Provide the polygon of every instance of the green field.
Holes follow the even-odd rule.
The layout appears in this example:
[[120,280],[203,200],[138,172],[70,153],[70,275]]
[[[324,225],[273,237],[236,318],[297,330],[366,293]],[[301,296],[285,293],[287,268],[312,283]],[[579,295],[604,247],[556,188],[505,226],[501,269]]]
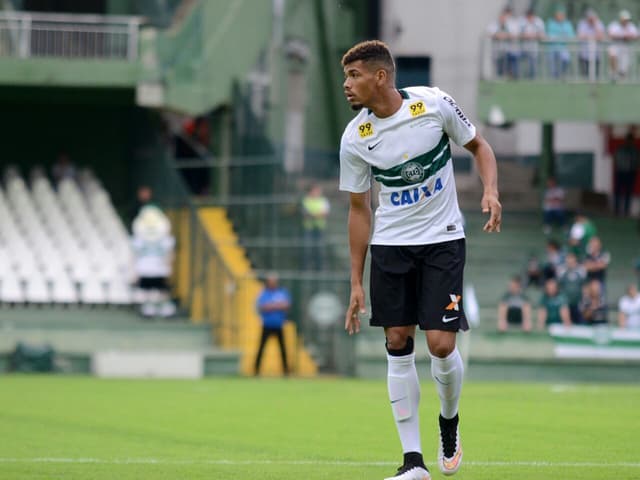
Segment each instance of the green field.
[[[381,479],[395,471],[401,455],[388,405],[384,380],[374,381],[331,379],[299,380],[213,378],[200,381],[147,381],[101,380],[88,377],[57,377],[1,376],[0,381],[0,479],[118,479],[206,479],[215,480],[262,479],[345,479]],[[466,462],[454,479],[640,479],[640,387],[619,385],[575,385],[468,383],[464,388],[461,410],[461,429]],[[435,468],[436,444],[437,402],[433,385],[425,380],[423,387],[422,421],[425,458],[434,478],[444,478]]]

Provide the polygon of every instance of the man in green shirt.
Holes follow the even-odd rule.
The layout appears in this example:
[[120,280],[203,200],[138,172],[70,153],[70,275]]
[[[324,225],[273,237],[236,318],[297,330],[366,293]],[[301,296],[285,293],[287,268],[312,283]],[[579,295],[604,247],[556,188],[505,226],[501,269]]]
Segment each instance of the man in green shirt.
[[552,278],[546,281],[544,287],[544,291],[540,301],[538,312],[538,328],[542,329],[552,324],[562,324],[566,326],[571,326],[570,316],[567,299],[565,295],[560,293],[556,279]]
[[586,271],[584,267],[578,263],[577,257],[574,252],[569,252],[566,256],[564,265],[559,269],[558,280],[560,290],[567,298],[570,314],[572,324],[579,324],[584,323],[581,313],[580,304],[582,297],[582,292],[586,277]]

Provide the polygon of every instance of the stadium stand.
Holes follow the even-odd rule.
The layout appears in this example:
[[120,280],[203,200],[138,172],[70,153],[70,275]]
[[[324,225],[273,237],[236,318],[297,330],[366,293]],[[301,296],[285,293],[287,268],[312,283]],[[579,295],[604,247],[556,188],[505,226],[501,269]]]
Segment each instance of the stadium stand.
[[99,304],[128,305],[132,303],[132,257],[127,231],[113,206],[107,193],[92,173],[88,171],[83,174],[78,185],[73,179],[62,179],[56,192],[40,168],[33,168],[30,189],[16,168],[8,167],[4,176],[4,189],[0,191],[0,217],[3,227],[0,237],[0,255],[4,260],[0,269],[0,301],[9,304]]

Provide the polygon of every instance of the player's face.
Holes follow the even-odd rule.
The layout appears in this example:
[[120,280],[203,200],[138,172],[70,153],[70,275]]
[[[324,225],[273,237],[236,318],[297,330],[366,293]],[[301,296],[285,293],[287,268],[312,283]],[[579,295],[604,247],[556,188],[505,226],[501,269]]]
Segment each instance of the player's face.
[[366,106],[374,94],[376,87],[376,79],[375,72],[369,68],[360,60],[345,65],[344,70],[345,79],[343,86],[345,95],[352,109],[357,111]]

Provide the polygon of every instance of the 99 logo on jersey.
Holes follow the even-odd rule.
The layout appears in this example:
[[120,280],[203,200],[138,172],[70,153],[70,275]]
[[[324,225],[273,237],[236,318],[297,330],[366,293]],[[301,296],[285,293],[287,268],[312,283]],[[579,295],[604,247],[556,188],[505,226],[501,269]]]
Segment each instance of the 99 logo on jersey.
[[358,126],[359,134],[361,138],[365,138],[370,136],[373,135],[373,127],[371,122],[368,122],[361,124]]
[[415,117],[423,114],[426,113],[426,108],[423,101],[419,101],[409,105],[410,112],[412,117]]

